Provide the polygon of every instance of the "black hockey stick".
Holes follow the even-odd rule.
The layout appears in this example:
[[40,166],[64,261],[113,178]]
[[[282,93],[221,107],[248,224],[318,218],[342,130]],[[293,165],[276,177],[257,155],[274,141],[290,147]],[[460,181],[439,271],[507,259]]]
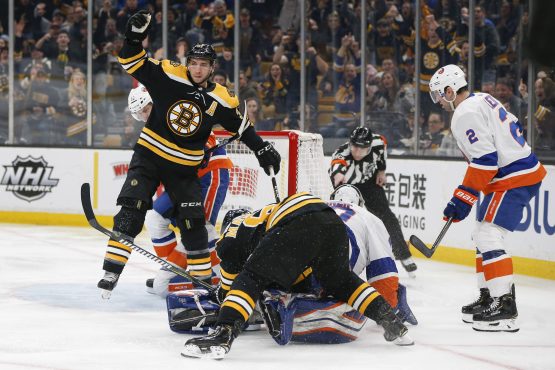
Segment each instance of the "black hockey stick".
[[273,166],[270,166],[269,170],[272,184],[273,189],[276,202],[279,203],[280,203],[280,198],[279,191],[274,171]]
[[414,235],[411,235],[409,240],[412,245],[426,257],[428,258],[432,257],[448,229],[453,221],[452,217],[447,220],[447,221],[431,248],[428,248],[424,242]]
[[185,270],[167,261],[162,259],[137,245],[127,236],[120,233],[111,231],[100,225],[96,218],[92,207],[90,195],[90,187],[89,183],[83,183],[81,187],[81,200],[83,209],[88,222],[92,227],[109,237],[133,249],[144,256],[158,263],[170,271],[178,275],[188,279],[194,283],[203,287],[211,293],[215,291],[211,284],[202,281],[191,275]]

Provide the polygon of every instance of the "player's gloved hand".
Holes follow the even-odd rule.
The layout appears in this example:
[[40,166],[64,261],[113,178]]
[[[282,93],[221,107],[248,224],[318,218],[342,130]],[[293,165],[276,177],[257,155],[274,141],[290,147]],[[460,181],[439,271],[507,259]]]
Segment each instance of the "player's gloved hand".
[[228,292],[220,287],[222,286],[218,284],[215,288],[215,289],[209,292],[209,296],[210,300],[219,305],[223,302],[227,293]]
[[98,282],[97,286],[102,292],[102,298],[105,299],[109,299],[111,295],[112,290],[116,287],[120,274],[115,273],[111,272],[105,271],[104,277]]
[[147,36],[150,25],[151,18],[151,14],[146,10],[141,10],[131,16],[127,22],[125,36],[129,43],[136,45],[140,45]]
[[454,222],[457,222],[465,219],[471,211],[472,207],[476,202],[478,198],[478,191],[468,187],[461,185],[454,191],[453,196],[449,202],[444,210],[444,220],[447,220],[452,217]]
[[258,160],[259,164],[264,170],[267,175],[270,175],[270,167],[273,167],[274,171],[274,175],[278,173],[280,169],[280,163],[281,159],[280,155],[270,142],[264,141],[262,147],[255,151],[255,155]]

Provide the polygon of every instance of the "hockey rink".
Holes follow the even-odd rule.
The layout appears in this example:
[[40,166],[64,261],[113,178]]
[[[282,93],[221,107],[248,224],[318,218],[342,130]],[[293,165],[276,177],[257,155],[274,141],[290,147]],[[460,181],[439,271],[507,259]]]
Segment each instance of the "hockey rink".
[[[401,282],[407,286],[409,303],[419,322],[419,326],[409,327],[409,333],[417,344],[411,347],[399,347],[386,342],[382,336],[382,329],[369,320],[359,339],[349,344],[325,345],[290,344],[280,348],[265,331],[243,333],[235,342],[227,358],[222,361],[188,359],[179,355],[187,336],[171,332],[168,327],[164,299],[146,293],[144,283],[158,268],[157,264],[136,253],[131,258],[110,300],[102,300],[96,284],[101,276],[106,237],[90,228],[39,226],[0,224],[0,369],[203,369],[412,369],[555,369],[555,281],[516,275],[516,293],[521,330],[517,333],[477,333],[460,320],[460,307],[474,299],[477,293],[473,271],[470,267],[441,263],[418,258],[417,278],[411,279],[401,270]],[[139,245],[146,247],[150,245],[144,232],[136,239]]]

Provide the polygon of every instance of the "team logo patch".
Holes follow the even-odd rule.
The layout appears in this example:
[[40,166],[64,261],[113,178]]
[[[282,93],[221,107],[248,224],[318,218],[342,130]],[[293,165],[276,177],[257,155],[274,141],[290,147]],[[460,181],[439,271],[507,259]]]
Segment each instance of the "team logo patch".
[[6,186],[6,191],[10,191],[18,198],[30,202],[40,199],[52,191],[53,187],[57,186],[59,179],[50,178],[54,167],[48,165],[48,164],[42,156],[37,158],[30,156],[24,158],[17,156],[10,166],[4,166],[5,170],[1,180],[0,185]]
[[169,108],[167,115],[167,123],[174,134],[181,136],[189,136],[195,133],[198,129],[202,120],[202,113],[199,107],[193,102],[185,100],[180,100]]

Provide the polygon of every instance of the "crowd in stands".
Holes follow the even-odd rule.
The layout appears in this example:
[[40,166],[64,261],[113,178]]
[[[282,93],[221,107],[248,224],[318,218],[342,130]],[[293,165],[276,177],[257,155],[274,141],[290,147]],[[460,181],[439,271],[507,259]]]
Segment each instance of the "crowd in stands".
[[[361,73],[365,73],[365,119],[372,128],[386,137],[390,149],[409,154],[415,146],[425,155],[460,156],[448,128],[449,117],[435,108],[428,96],[428,81],[437,68],[450,62],[466,69],[471,46],[475,60],[473,88],[494,95],[526,126],[528,92],[536,94],[533,134],[538,150],[555,150],[555,84],[549,71],[540,69],[533,89],[527,86],[526,28],[528,23],[528,5],[521,1],[507,0],[478,1],[474,11],[476,29],[474,46],[468,42],[468,0],[422,0],[419,36],[415,31],[415,2],[408,0],[367,0],[367,30],[361,30],[361,0],[307,0],[306,38],[300,39],[300,2],[296,0],[241,0],[238,21],[233,14],[233,1],[215,0],[169,0],[167,46],[163,45],[161,0],[94,0],[93,34],[88,36],[86,2],[82,0],[15,0],[15,86],[16,144],[85,146],[87,122],[87,37],[92,37],[92,60],[93,137],[95,145],[132,146],[142,126],[133,120],[127,110],[127,94],[136,83],[117,63],[127,19],[139,9],[148,9],[154,16],[154,23],[143,45],[153,59],[161,59],[165,52],[168,58],[184,64],[186,51],[198,42],[212,43],[218,55],[214,80],[234,90],[247,105],[247,114],[259,130],[299,129],[301,82],[301,43],[305,43],[306,96],[304,131],[320,132],[325,137],[345,137],[361,121]],[[4,13],[0,19],[0,143],[7,137],[7,42],[7,17]],[[239,21],[240,65],[239,81],[234,81],[234,26]],[[418,145],[414,144],[415,94],[421,94]],[[421,58],[421,74],[415,75],[415,57]],[[415,55],[415,42],[419,37],[422,53]],[[360,45],[362,31],[366,32],[367,46]],[[365,53],[366,65],[361,65],[361,53]]]

